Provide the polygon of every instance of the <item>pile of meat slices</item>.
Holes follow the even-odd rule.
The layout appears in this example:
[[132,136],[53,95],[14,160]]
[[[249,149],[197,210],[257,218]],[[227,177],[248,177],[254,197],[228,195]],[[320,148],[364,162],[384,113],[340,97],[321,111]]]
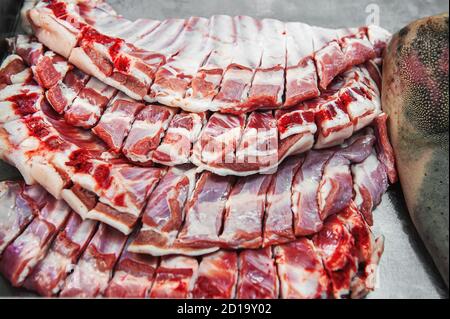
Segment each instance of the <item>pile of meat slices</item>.
[[371,232],[372,214],[389,184],[397,181],[393,152],[386,133],[386,116],[380,109],[379,62],[388,34],[376,27],[342,30],[321,29],[297,23],[224,16],[157,21],[139,20],[132,22],[120,17],[103,1],[41,1],[26,12],[36,37],[22,35],[10,40],[11,53],[0,66],[0,158],[18,168],[25,181],[0,183],[0,272],[15,286],[22,286],[46,296],[86,297],[221,298],[361,298],[374,288],[375,272],[383,250],[383,237],[375,239]]

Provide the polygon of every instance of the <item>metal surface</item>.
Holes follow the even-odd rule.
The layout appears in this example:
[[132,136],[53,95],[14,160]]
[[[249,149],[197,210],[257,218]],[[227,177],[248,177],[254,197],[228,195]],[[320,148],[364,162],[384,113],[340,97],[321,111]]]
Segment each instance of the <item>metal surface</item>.
[[[395,1],[385,0],[371,1],[367,0],[359,1],[346,0],[342,1],[320,0],[307,1],[285,0],[169,0],[162,1],[134,0],[109,0],[108,2],[121,14],[130,19],[146,17],[147,18],[161,19],[169,17],[186,17],[194,15],[207,17],[214,14],[249,15],[259,18],[269,17],[287,21],[299,21],[326,27],[358,26],[373,21],[378,22],[393,33],[414,19],[450,10],[447,1],[433,0]],[[423,245],[409,217],[399,185],[392,186],[383,197],[382,203],[374,212],[374,234],[385,236],[385,251],[381,260],[378,276],[378,288],[367,298],[448,298],[448,291]],[[11,288],[0,276],[0,296],[29,296],[33,295],[23,290]],[[0,162],[0,180],[19,176],[15,170]]]

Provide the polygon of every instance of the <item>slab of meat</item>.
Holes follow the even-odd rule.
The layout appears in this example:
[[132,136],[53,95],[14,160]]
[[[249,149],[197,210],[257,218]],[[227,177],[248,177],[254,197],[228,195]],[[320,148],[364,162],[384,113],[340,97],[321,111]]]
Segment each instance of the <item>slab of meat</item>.
[[237,285],[236,298],[241,299],[276,299],[279,295],[279,283],[276,266],[273,258],[271,248],[267,248],[256,250],[245,250],[239,253],[238,261],[239,269],[238,283]]
[[27,66],[23,60],[20,56],[15,54],[12,54],[5,58],[0,66],[0,87],[5,85],[9,85],[19,83],[23,83],[31,81],[32,77],[32,73],[31,69],[27,67]]
[[21,286],[27,277],[38,263],[38,262],[44,258],[49,247],[56,235],[59,229],[63,227],[70,213],[70,208],[62,201],[58,201],[50,197],[45,206],[33,220],[19,237],[18,237],[4,250],[2,258],[0,261],[0,270],[5,277],[10,281],[13,286]]
[[199,267],[196,280],[192,292],[192,298],[199,299],[227,299],[234,298],[236,293],[236,286],[238,275],[238,257],[236,252],[230,251],[219,251],[203,257]]
[[149,295],[150,298],[161,298],[184,299],[188,298],[193,288],[194,283],[197,277],[198,267],[198,262],[194,257],[176,256],[162,258],[160,265],[157,270],[153,285]]
[[65,282],[60,294],[61,297],[71,297],[92,298],[102,295],[107,288],[109,282],[112,276],[112,272],[126,242],[126,236],[104,224],[101,224],[72,272]]
[[258,20],[245,16],[230,17],[224,16],[214,16],[209,19],[195,17],[157,21],[142,19],[130,21],[109,10],[104,10],[99,3],[76,3],[60,1],[41,2],[28,11],[29,20],[37,39],[87,73],[138,100],[157,101],[163,104],[197,112],[209,110],[242,114],[256,109],[277,108],[281,106],[294,106],[303,101],[321,94],[319,88],[325,91],[334,78],[351,67],[379,57],[389,38],[388,33],[378,27],[367,27],[335,30],[308,26],[300,23],[285,23],[271,19]]
[[63,285],[65,280],[77,262],[79,257],[85,249],[95,232],[97,225],[96,221],[86,220],[83,221],[79,215],[75,213],[71,213],[66,225],[57,235],[45,257],[37,265],[26,280],[24,286],[28,289],[38,292],[40,295],[50,297],[58,294]]

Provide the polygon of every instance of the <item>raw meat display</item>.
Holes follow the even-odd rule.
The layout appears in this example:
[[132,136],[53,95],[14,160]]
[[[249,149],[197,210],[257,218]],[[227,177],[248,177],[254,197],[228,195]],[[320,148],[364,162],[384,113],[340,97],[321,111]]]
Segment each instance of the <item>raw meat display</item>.
[[376,26],[342,29],[326,29],[293,22],[287,23],[271,19],[258,20],[247,16],[214,16],[209,19],[195,17],[160,21],[140,19],[133,22],[122,17],[101,2],[94,1],[80,2],[54,0],[40,2],[26,13],[30,24],[40,42],[67,59],[81,70],[118,89],[136,100],[157,101],[162,104],[196,112],[209,110],[227,113],[240,114],[259,109],[271,109],[295,106],[305,100],[321,96],[335,77],[352,67],[379,57],[389,37],[388,32]]
[[[271,173],[289,156],[305,152],[313,148],[319,149],[338,145],[361,129],[371,124],[381,113],[379,89],[373,73],[379,69],[371,62],[354,67],[335,78],[325,92],[320,97],[306,101],[293,108],[274,111],[255,111],[246,115],[194,113],[189,113],[161,105],[141,103],[131,99],[99,81],[93,77],[89,79],[85,74],[69,64],[69,69],[64,78],[48,90],[42,88],[49,104],[59,113],[68,125],[89,129],[105,143],[109,151],[119,155],[124,155],[127,160],[142,166],[150,166],[157,163],[170,166],[185,164],[191,162],[202,170],[207,170],[220,175],[246,176],[258,173]],[[22,96],[11,96],[20,88],[10,85],[2,89],[9,113],[16,113],[13,102],[24,105]],[[31,49],[25,50],[26,46],[37,47],[35,39],[22,36],[13,41],[12,45],[16,52],[22,55],[24,60]],[[42,103],[39,93],[29,112],[39,109],[38,103]],[[39,46],[39,54],[44,55],[50,52]],[[5,120],[15,118],[19,115],[5,115]],[[33,87],[33,91],[40,91],[39,86]]]
[[22,287],[47,297],[109,298],[252,299],[297,298],[362,298],[375,289],[377,268],[384,248],[384,238],[372,235],[373,214],[390,184],[397,182],[395,162],[380,101],[381,57],[391,34],[378,26],[338,29],[327,29],[294,22],[221,15],[159,21],[147,19],[129,20],[117,14],[104,0],[44,0],[28,2],[21,12],[32,35],[21,35],[8,39],[10,54],[0,65],[0,159],[18,169],[24,180],[0,182],[0,273],[15,287]]
[[[35,219],[22,229],[22,233],[8,246],[1,256],[0,270],[15,286],[23,286],[44,296],[83,297],[164,298],[334,298],[363,297],[374,288],[375,273],[383,250],[383,237],[375,239],[361,213],[354,202],[324,222],[324,227],[311,238],[301,237],[290,242],[260,249],[246,249],[238,251],[220,250],[197,258],[175,255],[160,258],[128,252],[127,248],[136,240],[136,234],[126,236],[104,224],[82,219],[76,214],[70,212],[61,201],[51,200],[51,195],[36,186],[24,191],[22,182],[2,182],[17,196],[25,196],[29,206],[37,210]],[[8,207],[8,215],[20,217],[23,213],[23,206],[16,205]],[[11,201],[10,196],[1,196],[0,201],[2,208]],[[43,228],[36,224],[47,225],[52,221],[55,228]],[[8,220],[1,219],[0,226],[8,225]],[[49,203],[43,206],[43,197]],[[23,248],[17,251],[19,242]]]

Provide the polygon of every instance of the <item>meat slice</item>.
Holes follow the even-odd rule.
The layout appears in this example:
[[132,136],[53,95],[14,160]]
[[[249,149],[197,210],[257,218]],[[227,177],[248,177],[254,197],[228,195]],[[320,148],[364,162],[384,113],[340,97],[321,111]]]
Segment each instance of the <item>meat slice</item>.
[[161,164],[171,166],[189,163],[193,142],[194,144],[196,142],[201,131],[206,122],[206,113],[195,113],[181,112],[173,117],[162,141],[152,155],[152,161]]
[[280,279],[280,292],[281,298],[288,299],[309,299],[328,298],[329,282],[327,274],[322,264],[321,258],[312,241],[306,237],[302,237],[295,241],[275,247],[274,250],[279,279]]
[[298,156],[289,158],[279,167],[277,172],[274,176],[271,184],[267,192],[267,200],[265,209],[263,246],[269,246],[291,241],[295,239],[293,223],[294,217],[292,207],[291,191],[294,178],[303,161],[303,158]]
[[362,215],[353,203],[337,216],[342,221],[353,237],[355,242],[354,256],[358,259],[358,271],[355,276],[351,278],[350,289],[351,293],[350,298],[362,298],[375,288],[376,284],[377,275],[376,275],[379,262],[384,249],[384,239],[382,236],[376,239],[374,237],[370,229],[364,220]]
[[382,195],[386,192],[388,185],[388,179],[386,171],[382,163],[378,159],[374,152],[366,158],[362,163],[351,165],[352,176],[353,174],[354,190],[355,196],[354,201],[359,210],[362,214],[369,225],[373,225],[373,220],[372,211],[381,201]]
[[150,298],[161,298],[184,299],[188,298],[192,289],[197,276],[198,268],[198,262],[195,258],[182,256],[163,257],[161,263],[156,272],[155,279],[149,295]]
[[191,82],[191,87],[187,90],[185,98],[186,104],[184,109],[188,111],[199,112],[209,110],[218,110],[218,105],[214,108],[211,102],[219,91],[223,76],[228,66],[232,63],[234,54],[234,49],[237,44],[237,38],[236,21],[232,17],[223,15],[213,15],[210,20],[210,37],[213,49],[204,63],[200,68],[194,77]]
[[31,69],[28,68],[23,60],[20,56],[15,54],[11,54],[4,59],[0,66],[0,86],[21,83],[29,83],[32,79],[32,74]]
[[38,216],[30,223],[22,234],[18,237],[4,250],[2,258],[0,261],[0,272],[10,281],[13,286],[17,287],[22,285],[27,277],[38,263],[38,262],[44,258],[51,243],[55,237],[59,229],[63,227],[70,213],[70,208],[64,202],[49,198],[48,202],[45,207],[41,210]]
[[166,64],[161,66],[155,76],[155,81],[151,88],[157,101],[165,105],[176,106],[180,106],[185,103],[184,100],[185,94],[191,83],[192,78],[209,54],[211,50],[211,42],[209,39],[210,22],[207,18],[191,17],[187,20],[187,29],[184,35],[183,44],[176,54],[169,59]]
[[314,58],[316,63],[319,80],[320,88],[326,89],[328,86],[336,76],[344,71],[348,68],[347,60],[338,43],[338,34],[336,30],[316,27],[312,27],[314,54]]
[[208,122],[202,131],[198,140],[194,145],[192,160],[195,165],[201,167],[203,163],[212,165],[216,164],[220,165],[224,163],[235,163],[235,153],[241,139],[244,130],[245,120],[244,114],[239,116],[216,113],[214,113],[210,118]]
[[185,210],[186,215],[184,225],[177,238],[177,243],[192,248],[198,248],[200,253],[204,253],[208,251],[218,250],[219,234],[221,230],[223,217],[225,210],[225,205],[230,193],[234,178],[215,175],[209,172],[205,172],[200,177],[196,184],[195,190],[186,205]]
[[97,194],[101,203],[98,203],[94,209],[88,212],[88,218],[94,219],[105,223],[119,230],[125,234],[130,234],[140,216],[148,197],[154,189],[159,180],[165,172],[165,169],[153,168],[145,168],[128,165],[113,165],[109,173],[105,173],[105,178],[111,182],[104,187],[97,190]]
[[383,52],[389,42],[390,39],[392,35],[386,30],[376,25],[369,25],[367,28],[367,35],[368,39],[373,46],[376,53],[377,59],[377,63],[381,65],[382,61],[381,57],[382,57]]
[[67,72],[72,66],[68,64],[67,60],[51,51],[46,51],[44,55],[39,58],[36,64],[31,67],[34,75],[34,78],[43,88],[48,89],[54,86],[63,79]]
[[315,64],[313,58],[314,48],[311,27],[304,23],[285,23],[286,35],[286,85],[284,107],[291,107],[296,105],[305,100],[317,97],[320,93],[318,86],[318,78]]
[[251,169],[252,164],[257,164],[257,167],[262,171],[275,167],[278,163],[278,136],[276,119],[273,116],[271,112],[253,112],[248,117],[247,124],[236,152],[236,163],[246,166],[248,165]]
[[106,110],[97,125],[91,130],[107,144],[111,151],[118,153],[122,148],[123,142],[131,128],[132,124],[137,113],[144,107],[143,104],[137,103],[127,98],[123,94],[119,94],[110,102],[110,106]]
[[348,65],[357,65],[376,58],[376,52],[372,44],[369,40],[367,36],[367,28],[363,27],[364,28],[355,28],[339,30],[338,33],[340,36],[339,41],[342,51],[344,54]]
[[314,117],[315,113],[314,110],[308,109],[303,106],[300,106],[295,108],[291,108],[288,110],[277,110],[275,114],[277,119],[277,126],[279,134],[280,139],[285,139],[291,136],[298,134],[309,134],[313,135],[317,132],[317,128]]
[[26,35],[18,35],[14,40],[12,44],[12,50],[23,59],[28,66],[32,66],[37,64],[44,54],[44,48],[43,44],[37,41],[34,37]]
[[328,161],[324,168],[322,179],[319,186],[317,197],[319,208],[319,213],[322,220],[331,215],[337,213],[347,207],[350,203],[353,197],[353,182],[349,164],[361,162],[371,154],[375,138],[371,133],[358,135],[348,141],[349,145],[344,147],[336,152]]
[[73,68],[67,72],[63,80],[64,81],[59,82],[54,86],[47,90],[46,93],[47,100],[56,112],[60,114],[64,113],[69,107],[82,90],[88,81],[89,80],[89,76],[77,68]]
[[329,277],[330,281],[330,294],[335,298],[349,297],[350,293],[351,282],[358,269],[358,263],[357,256],[354,255],[355,244],[355,240],[343,222],[339,219],[336,214],[326,221],[322,230],[318,233],[312,239]]
[[238,260],[237,253],[232,251],[218,251],[202,258],[198,271],[197,277],[192,292],[192,298],[197,299],[230,299],[235,297],[238,272]]
[[142,217],[142,221],[143,225],[133,242],[129,246],[128,250],[132,252],[150,254],[156,256],[165,255],[178,252],[176,248],[173,244],[184,220],[184,207],[187,200],[190,195],[190,191],[194,188],[195,180],[195,169],[187,166],[170,168],[165,176],[161,180],[151,195],[149,199]]
[[37,92],[27,92],[27,90],[22,91],[17,87],[17,94],[6,97],[4,101],[0,101],[0,123],[5,123],[19,119],[35,113],[41,110],[42,105],[44,96]]
[[230,248],[257,248],[261,247],[263,240],[263,226],[264,212],[266,204],[266,193],[272,179],[272,175],[254,175],[239,179],[232,189],[226,205],[226,210],[223,231],[220,238],[224,246]]
[[93,77],[87,82],[85,87],[81,90],[79,94],[67,108],[64,115],[65,120],[71,125],[88,129],[93,127],[98,121],[102,115],[109,101],[116,92],[116,90]]
[[105,291],[112,276],[113,269],[121,253],[126,241],[126,236],[104,224],[101,223],[94,236],[76,265],[74,270],[65,282],[60,294],[61,297],[72,297],[91,298],[101,296]]
[[38,208],[36,203],[28,196],[24,192],[24,187],[22,183],[4,181],[0,183],[0,256],[4,249],[22,232],[38,213]]
[[122,151],[127,158],[133,162],[141,164],[147,164],[151,162],[153,153],[159,145],[164,134],[167,129],[172,118],[175,113],[175,110],[170,108],[158,105],[147,105],[137,114],[130,131],[124,143]]
[[285,23],[272,19],[263,19],[261,22],[261,36],[264,40],[262,45],[263,49],[260,66],[256,70],[248,96],[248,101],[240,108],[240,112],[248,112],[255,109],[271,108],[275,108],[283,104],[284,83],[284,72],[286,61],[286,36]]
[[38,292],[40,295],[50,297],[58,294],[63,285],[65,280],[72,269],[85,249],[95,232],[97,225],[96,221],[85,220],[83,221],[79,215],[75,213],[71,213],[66,225],[63,230],[59,232],[52,244],[45,258],[39,262],[23,285],[28,289]]
[[150,256],[127,252],[127,248],[134,238],[130,236],[122,254],[115,268],[114,275],[105,292],[105,297],[120,298],[145,298],[149,292],[152,285],[158,262],[157,258]]
[[241,114],[240,108],[246,105],[250,88],[256,69],[260,66],[262,53],[262,48],[259,40],[261,27],[261,22],[248,16],[238,16],[234,17],[237,33],[237,45],[234,49],[234,55],[231,63],[227,68],[223,76],[219,91],[212,102],[212,109],[220,109],[221,111]]
[[267,246],[267,248],[256,250],[244,250],[240,252],[238,258],[239,272],[236,296],[239,299],[277,299],[279,295],[279,283],[276,266],[273,258],[271,248]]
[[318,151],[311,150],[306,155],[302,165],[296,174],[292,184],[292,208],[294,215],[294,231],[296,236],[303,236],[313,234],[322,228],[322,220],[320,216],[319,208],[317,199],[317,195],[322,178],[324,168],[329,159],[334,155],[333,151],[329,150],[324,150]]

